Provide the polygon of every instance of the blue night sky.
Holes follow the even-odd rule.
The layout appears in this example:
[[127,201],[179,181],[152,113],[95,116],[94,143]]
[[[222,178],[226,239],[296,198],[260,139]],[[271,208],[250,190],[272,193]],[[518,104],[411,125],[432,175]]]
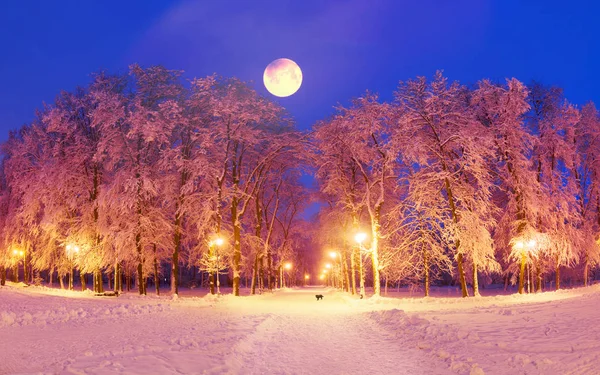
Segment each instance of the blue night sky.
[[600,42],[599,5],[594,1],[442,0],[402,1],[398,0],[206,1],[36,1],[4,0],[0,6],[0,140],[6,139],[8,131],[32,120],[36,108],[52,100],[60,90],[69,90],[88,83],[92,72],[104,69],[114,72],[126,72],[128,64],[136,62],[144,66],[161,64],[171,69],[185,70],[187,79],[215,73],[253,82],[259,92],[268,95],[262,84],[263,69],[271,61],[282,56],[295,60],[303,70],[304,83],[297,95],[277,100],[296,118],[301,129],[307,129],[316,121],[333,113],[332,107],[368,90],[377,92],[385,99],[390,99],[398,81],[421,75],[430,76],[440,68],[448,77],[469,85],[484,77],[502,81],[506,77],[515,77],[527,83],[533,80],[563,87],[569,100],[578,104],[591,100],[600,102]]

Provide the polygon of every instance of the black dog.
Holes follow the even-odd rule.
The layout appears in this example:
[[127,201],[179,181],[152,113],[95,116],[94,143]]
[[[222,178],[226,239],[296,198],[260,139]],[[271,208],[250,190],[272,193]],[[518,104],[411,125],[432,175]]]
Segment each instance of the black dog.
[[315,295],[315,296],[317,300],[317,301],[323,299],[323,295]]

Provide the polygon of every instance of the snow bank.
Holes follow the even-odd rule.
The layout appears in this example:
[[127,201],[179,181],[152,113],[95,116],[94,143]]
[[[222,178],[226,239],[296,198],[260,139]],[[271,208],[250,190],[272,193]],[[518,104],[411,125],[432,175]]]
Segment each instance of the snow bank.
[[125,315],[134,315],[147,314],[165,311],[172,309],[169,305],[160,304],[150,305],[124,304],[120,304],[116,306],[112,306],[91,308],[70,308],[63,306],[56,309],[40,311],[34,313],[18,311],[0,311],[0,328],[12,326],[21,326],[32,325],[43,326],[49,324],[68,323],[101,319],[113,319],[121,317]]

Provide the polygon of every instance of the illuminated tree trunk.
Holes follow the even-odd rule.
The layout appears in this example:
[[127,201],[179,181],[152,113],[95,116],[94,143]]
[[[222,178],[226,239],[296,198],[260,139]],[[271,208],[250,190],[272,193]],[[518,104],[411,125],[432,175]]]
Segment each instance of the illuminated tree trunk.
[[526,257],[526,253],[522,251],[521,257],[520,270],[519,279],[518,292],[519,294],[523,294],[524,290],[524,281],[525,273]]
[[239,296],[240,283],[241,271],[241,224],[239,220],[238,211],[238,198],[233,198],[231,207],[233,230],[234,245],[233,258],[233,292],[234,296]]
[[28,284],[29,276],[30,276],[28,270],[29,272],[27,265],[28,252],[25,252],[24,256],[23,257],[24,281],[24,283]]
[[559,290],[560,288],[560,268],[559,257],[557,254],[556,259],[556,270],[555,268],[556,276],[556,290]]
[[356,281],[356,267],[357,251],[355,247],[353,247],[352,252],[350,257],[351,267],[351,292],[352,296],[357,294]]
[[142,247],[141,240],[141,234],[138,232],[136,235],[135,240],[137,256],[137,275],[138,291],[140,295],[145,295],[146,291],[144,287],[143,261]]
[[423,252],[424,274],[424,289],[425,297],[428,297],[430,294],[430,272],[429,259],[429,255],[424,245],[423,247]]
[[372,232],[371,253],[373,272],[373,283],[374,293],[376,296],[380,296],[380,290],[381,286],[380,283],[380,275],[378,253],[378,244],[380,227],[379,220],[379,208],[376,213],[376,217],[372,224]]
[[[457,255],[457,265],[462,294],[462,297],[468,297],[468,291],[467,287],[465,274],[463,266],[463,255],[460,249],[460,243],[457,241],[455,244],[455,250],[458,254]],[[450,207],[452,218],[455,223],[458,223],[458,219],[456,211],[456,208],[452,191],[448,178],[445,178],[445,188],[447,195],[448,203]],[[445,164],[444,166],[444,170],[447,171]]]
[[[261,238],[262,224],[262,212],[259,198],[259,194],[257,193],[254,198],[255,202],[255,210],[256,218],[255,231],[255,235],[257,238]],[[259,267],[259,259],[260,257],[258,248],[256,251],[254,262],[254,266],[252,271],[251,294],[255,296],[256,290],[256,284],[259,283],[260,274],[258,269]]]
[[121,275],[121,268],[119,262],[115,262],[115,264],[114,269],[115,267],[114,276],[114,291],[122,292],[122,287],[121,282],[122,284]]
[[260,275],[258,270],[259,268],[259,258],[258,249],[256,254],[255,254],[253,267],[252,270],[251,291],[251,295],[255,295],[256,293],[256,287],[259,282]]
[[365,274],[363,264],[363,257],[359,250],[359,260],[360,286],[360,292],[361,298],[365,297]]
[[[79,272],[81,286],[81,290],[84,291],[87,289],[85,273]],[[71,278],[70,282],[71,286],[71,289],[73,289],[73,274],[71,274]]]
[[542,290],[542,272],[539,261],[538,262],[535,268],[537,277],[537,282],[538,286],[537,288],[538,292],[541,292]]
[[477,264],[474,260],[473,262],[473,295],[477,297],[480,296],[478,282],[478,275]]
[[350,282],[349,277],[347,260],[347,256],[345,251],[342,251],[341,254],[342,271],[344,280],[344,291],[348,292],[350,287],[349,284]]
[[[171,271],[171,291],[173,295],[178,295],[179,278],[179,254],[181,243],[181,217],[180,213],[176,213],[175,217],[174,240],[174,249],[172,254]],[[211,288],[211,294],[214,294],[212,287]],[[179,207],[179,203],[177,206]]]
[[100,268],[96,268],[94,272],[94,291],[97,293],[102,293],[104,292],[102,270],[101,272]]

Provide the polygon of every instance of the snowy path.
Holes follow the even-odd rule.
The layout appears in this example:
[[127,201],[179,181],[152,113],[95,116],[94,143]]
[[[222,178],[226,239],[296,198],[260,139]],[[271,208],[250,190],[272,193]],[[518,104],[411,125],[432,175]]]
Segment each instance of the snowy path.
[[[129,293],[118,298],[94,297],[84,293],[33,288],[0,287],[0,374],[319,374],[585,374],[600,374],[600,285],[592,287],[537,295],[472,298],[465,300],[458,298],[373,298],[360,300],[338,292],[314,288],[280,291],[273,294],[239,298],[231,296],[198,298],[140,297]],[[325,294],[325,300],[317,302],[313,296],[319,293]]]
[[261,323],[257,326],[255,332],[237,344],[230,361],[233,372],[248,374],[286,374],[290,373],[325,374],[353,373],[358,374],[413,374],[424,373],[431,374],[444,373],[432,366],[426,367],[427,359],[422,351],[400,347],[394,339],[373,322],[359,314],[347,311],[347,305],[337,306],[341,302],[333,299],[324,291],[316,291],[325,294],[325,299],[317,303],[314,299],[315,290],[310,290],[282,294],[277,300],[288,306],[304,300],[303,310],[297,309],[295,313],[272,313]]

